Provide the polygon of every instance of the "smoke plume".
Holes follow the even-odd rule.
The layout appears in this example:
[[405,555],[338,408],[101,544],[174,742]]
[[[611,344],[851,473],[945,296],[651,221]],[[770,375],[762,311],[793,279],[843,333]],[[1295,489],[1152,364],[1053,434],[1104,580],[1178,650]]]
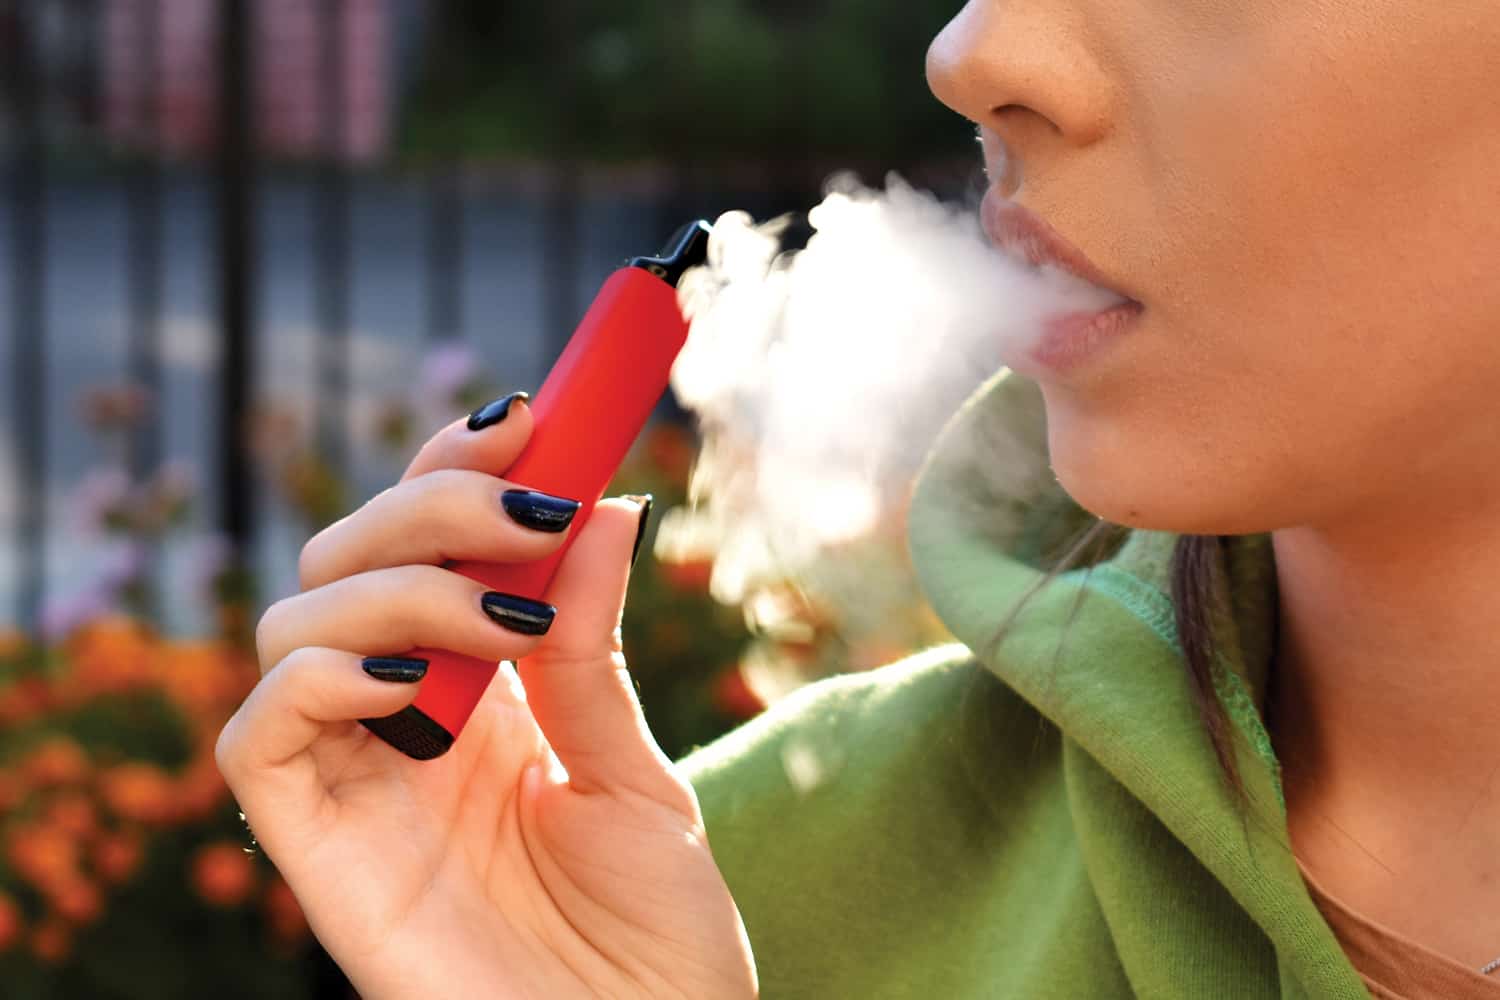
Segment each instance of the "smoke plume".
[[[970,393],[1035,336],[1044,318],[1066,311],[1101,309],[1118,299],[1053,268],[1035,268],[988,245],[974,212],[945,204],[892,175],[881,192],[842,176],[830,180],[824,201],[808,214],[814,232],[803,250],[778,252],[787,217],[757,226],[746,213],[730,212],[716,221],[707,265],[684,276],[679,295],[693,326],[671,380],[679,400],[697,414],[705,442],[690,484],[694,509],[671,512],[659,535],[658,554],[666,559],[685,547],[714,553],[711,591],[722,601],[744,604],[754,620],[759,589],[771,582],[830,572],[822,556],[872,532],[898,531],[911,480],[940,427]],[[880,601],[866,599],[877,584],[867,573],[862,580],[820,580],[822,590],[860,589],[865,597],[850,604],[878,613]]]

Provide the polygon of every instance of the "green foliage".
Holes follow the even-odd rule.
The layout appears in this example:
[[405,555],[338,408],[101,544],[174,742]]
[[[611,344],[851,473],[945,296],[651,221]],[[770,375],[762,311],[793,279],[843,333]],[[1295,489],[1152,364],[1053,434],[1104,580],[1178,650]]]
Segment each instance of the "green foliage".
[[[81,929],[73,940],[67,962],[41,963],[22,948],[0,954],[0,977],[7,1000],[50,1000],[63,997],[96,1000],[192,1000],[210,995],[218,1000],[259,1000],[266,997],[299,1000],[311,997],[311,959],[304,947],[278,952],[265,944],[264,918],[254,908],[210,908],[189,891],[173,891],[167,887],[186,886],[185,862],[205,840],[203,829],[170,830],[152,843],[137,875],[111,896],[109,909],[98,922]],[[243,837],[239,830],[225,829],[227,836]],[[256,868],[269,868],[262,860]]]
[[[62,712],[37,727],[39,734],[59,732],[92,749],[100,759],[138,759],[176,770],[186,764],[191,754],[190,734],[177,708],[158,690],[123,691],[109,698],[92,699],[68,711]],[[6,738],[8,746],[27,747],[27,740],[15,733],[15,739]]]
[[549,5],[465,2],[446,4],[438,17],[419,87],[404,116],[404,145],[416,155],[575,155],[598,160],[644,157],[710,161],[744,156],[779,161],[810,156],[879,157],[894,163],[963,152],[970,143],[971,129],[929,95],[923,73],[926,45],[957,8],[957,3],[832,0],[816,3],[753,3],[746,0],[700,0],[683,4],[620,4],[594,0]]

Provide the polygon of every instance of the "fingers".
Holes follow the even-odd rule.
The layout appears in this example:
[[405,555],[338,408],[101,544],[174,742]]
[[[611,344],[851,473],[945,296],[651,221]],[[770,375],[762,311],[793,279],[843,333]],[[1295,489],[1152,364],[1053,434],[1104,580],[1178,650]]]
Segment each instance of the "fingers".
[[532,656],[519,661],[519,670],[533,714],[576,789],[583,791],[632,789],[677,806],[691,815],[694,801],[671,774],[670,762],[657,745],[646,724],[621,650],[619,628],[641,506],[623,498],[601,501],[562,562],[546,596],[560,609],[551,634]]
[[522,562],[544,558],[562,545],[579,503],[574,499],[552,497],[477,471],[444,469],[409,478],[377,495],[360,509],[322,530],[305,545],[298,565],[304,590],[370,570],[410,564],[440,565],[449,559],[494,562]]
[[363,718],[382,718],[404,709],[418,694],[420,682],[379,679],[362,670],[362,657],[339,650],[305,646],[275,665],[224,726],[212,751],[221,775],[249,820],[266,852],[283,864],[330,822],[329,808],[333,803],[311,747],[337,730],[360,729],[350,724]]
[[303,646],[322,646],[349,650],[365,655],[397,654],[421,646],[447,649],[494,663],[504,659],[514,660],[533,651],[541,638],[505,626],[501,609],[486,611],[486,587],[456,573],[433,566],[403,566],[360,573],[277,602],[263,615],[257,630],[257,644],[263,671]]
[[512,393],[480,408],[467,417],[456,420],[433,436],[419,451],[402,477],[403,481],[440,469],[467,469],[495,473],[509,468],[520,454],[531,435],[535,423],[525,393]]
[[311,746],[326,725],[394,714],[417,697],[419,682],[378,678],[362,669],[362,656],[338,649],[308,646],[293,651],[264,676],[220,735],[216,750],[221,768],[237,773],[280,764]]

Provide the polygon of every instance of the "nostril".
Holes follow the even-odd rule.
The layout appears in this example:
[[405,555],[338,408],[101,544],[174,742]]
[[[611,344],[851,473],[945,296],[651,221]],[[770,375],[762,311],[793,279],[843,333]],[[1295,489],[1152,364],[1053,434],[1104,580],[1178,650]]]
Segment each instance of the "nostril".
[[[1010,152],[1006,144],[996,130],[981,125],[978,130],[986,168],[986,176],[990,184],[998,189],[1004,198],[1013,199],[1021,184],[1020,162]],[[1006,105],[993,113],[998,116],[1010,109],[1019,108],[1019,105]]]

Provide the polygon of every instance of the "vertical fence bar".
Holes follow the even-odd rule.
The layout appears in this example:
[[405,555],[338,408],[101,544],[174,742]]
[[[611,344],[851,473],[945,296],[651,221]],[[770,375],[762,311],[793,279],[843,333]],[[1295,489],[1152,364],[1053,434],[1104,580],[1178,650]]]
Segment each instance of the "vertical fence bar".
[[350,197],[346,142],[347,82],[345,42],[347,24],[345,0],[321,0],[319,7],[319,132],[322,143],[316,197],[316,297],[318,321],[317,342],[317,438],[320,455],[338,473],[347,473],[348,447],[350,280]]
[[218,188],[219,296],[222,347],[219,381],[220,412],[218,468],[221,529],[233,547],[235,564],[242,569],[249,565],[253,538],[254,484],[247,426],[254,375],[251,337],[254,326],[254,193],[256,148],[252,100],[254,57],[250,0],[219,0],[219,60],[220,64]]
[[458,167],[440,163],[430,167],[427,179],[427,337],[432,343],[459,337],[463,328],[462,297],[462,261],[464,250],[462,177]]
[[581,269],[578,227],[581,186],[580,169],[571,155],[565,154],[560,161],[553,164],[545,207],[545,261],[543,317],[544,334],[550,349],[546,365],[562,352],[578,319],[577,288]]
[[572,111],[578,104],[576,11],[573,4],[554,4],[545,9],[545,22],[553,72],[550,83],[561,113],[555,115],[550,146],[554,161],[549,172],[549,186],[544,206],[545,262],[543,311],[544,334],[550,348],[547,365],[564,349],[578,318],[577,290],[581,267],[578,235],[579,203],[582,193],[582,176],[579,160],[580,140]]
[[35,0],[19,0],[11,6],[14,50],[5,61],[13,100],[15,139],[10,189],[11,322],[12,350],[11,427],[17,460],[13,484],[16,500],[15,543],[18,617],[22,627],[34,630],[40,625],[40,610],[45,593],[46,551],[45,495],[48,470],[46,452],[48,395],[46,388],[46,222],[45,137],[42,119],[42,60],[40,46],[40,11]]
[[[136,36],[132,56],[135,68],[133,159],[127,178],[127,268],[129,283],[128,369],[130,381],[145,393],[147,406],[130,440],[129,467],[136,482],[159,469],[164,453],[164,400],[160,345],[163,290],[162,231],[162,180],[159,153],[161,115],[159,63],[161,28],[161,0],[137,0]],[[142,598],[155,611],[158,551],[147,552],[148,565]]]

